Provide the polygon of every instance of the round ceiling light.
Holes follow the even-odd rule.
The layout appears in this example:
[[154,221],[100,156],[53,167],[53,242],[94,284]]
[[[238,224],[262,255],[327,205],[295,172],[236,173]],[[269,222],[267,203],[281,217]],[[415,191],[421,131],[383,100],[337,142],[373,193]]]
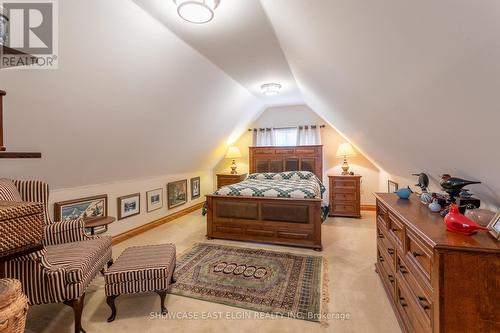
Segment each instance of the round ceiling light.
[[177,11],[179,16],[183,19],[191,23],[200,24],[206,23],[212,20],[214,16],[214,11],[218,6],[221,0],[173,0],[177,7]]
[[261,87],[262,93],[267,96],[274,96],[279,94],[282,87],[281,84],[275,83],[266,83],[268,84],[263,84]]

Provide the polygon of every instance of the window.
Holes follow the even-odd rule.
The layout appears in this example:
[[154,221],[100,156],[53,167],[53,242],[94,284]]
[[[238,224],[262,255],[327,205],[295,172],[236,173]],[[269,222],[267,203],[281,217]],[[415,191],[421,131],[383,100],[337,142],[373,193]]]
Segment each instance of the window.
[[317,145],[321,144],[320,130],[319,126],[311,126],[290,127],[282,128],[269,128],[253,129],[253,145],[262,147],[265,146],[289,146],[312,145]]
[[296,146],[297,144],[297,128],[293,127],[291,128],[283,128],[275,129],[273,130],[274,140],[274,146]]

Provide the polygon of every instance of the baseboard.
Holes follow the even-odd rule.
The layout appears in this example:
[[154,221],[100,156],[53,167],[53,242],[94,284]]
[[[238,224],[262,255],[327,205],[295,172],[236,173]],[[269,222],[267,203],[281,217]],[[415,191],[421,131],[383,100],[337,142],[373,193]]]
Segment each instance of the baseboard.
[[177,219],[190,213],[202,208],[205,202],[203,202],[194,205],[174,213],[163,217],[146,224],[127,231],[118,235],[112,237],[112,244],[115,245],[145,232],[155,228],[159,226]]
[[361,210],[364,211],[376,211],[376,205],[361,205]]

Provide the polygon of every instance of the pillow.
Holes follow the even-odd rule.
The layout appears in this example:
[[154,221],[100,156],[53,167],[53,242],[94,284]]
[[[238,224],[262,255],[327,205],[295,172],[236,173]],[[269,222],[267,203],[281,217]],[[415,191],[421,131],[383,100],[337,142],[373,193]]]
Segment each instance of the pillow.
[[17,188],[11,180],[3,178],[1,179],[0,180],[0,201],[10,201],[19,202],[23,201],[21,196]]

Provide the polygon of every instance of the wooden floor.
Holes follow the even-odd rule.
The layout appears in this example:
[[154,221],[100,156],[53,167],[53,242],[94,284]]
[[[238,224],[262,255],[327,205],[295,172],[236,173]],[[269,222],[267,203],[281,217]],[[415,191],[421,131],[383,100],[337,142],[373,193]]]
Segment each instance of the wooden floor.
[[[121,333],[178,332],[252,332],[294,332],[379,332],[384,333],[401,332],[380,281],[374,270],[375,254],[375,235],[374,212],[363,212],[364,219],[330,218],[323,224],[323,254],[329,263],[329,313],[349,314],[350,320],[329,320],[327,325],[285,318],[281,319],[255,319],[256,312],[168,294],[166,304],[171,314],[179,319],[150,319],[150,313],[159,311],[159,297],[155,294],[124,296],[117,299],[118,317],[113,323],[107,323],[106,319],[110,313],[105,301],[103,277],[99,276],[88,290],[83,316],[83,326],[88,333],[105,332]],[[197,242],[206,242],[318,255],[319,253],[312,250],[278,246],[214,240],[208,242],[204,237],[206,229],[205,220],[198,211],[184,217],[154,229],[113,247],[113,255],[115,259],[125,247],[135,245],[171,242],[176,243],[178,254],[187,249]],[[70,308],[61,304],[33,306],[29,311],[27,327],[31,331],[41,333],[73,333],[72,312]],[[187,316],[205,316],[205,319],[186,319]],[[221,315],[224,319],[215,319]]]

